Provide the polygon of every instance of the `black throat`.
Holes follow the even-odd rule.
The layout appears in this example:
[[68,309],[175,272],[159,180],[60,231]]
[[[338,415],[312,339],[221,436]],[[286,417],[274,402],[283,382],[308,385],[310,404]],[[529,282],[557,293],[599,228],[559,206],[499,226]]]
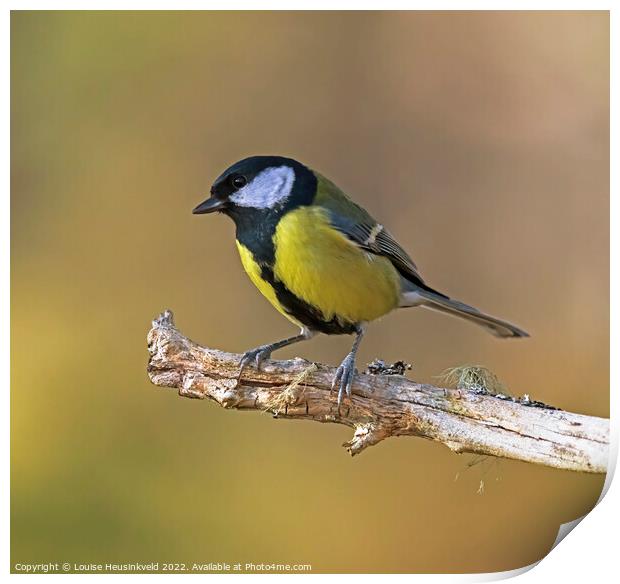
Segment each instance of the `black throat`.
[[295,173],[295,179],[291,193],[285,202],[273,208],[261,209],[231,205],[222,210],[236,223],[236,239],[243,245],[251,251],[257,263],[273,267],[275,260],[275,249],[273,240],[278,222],[284,214],[299,207],[312,204],[317,190],[317,179],[314,173],[302,164],[291,160]]

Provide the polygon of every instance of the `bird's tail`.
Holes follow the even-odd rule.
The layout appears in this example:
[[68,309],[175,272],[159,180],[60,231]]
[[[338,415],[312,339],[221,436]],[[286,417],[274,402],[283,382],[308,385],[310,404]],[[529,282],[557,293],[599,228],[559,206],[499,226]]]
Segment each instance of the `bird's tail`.
[[443,295],[441,293],[416,287],[415,290],[402,293],[401,307],[414,306],[421,306],[466,319],[483,327],[495,336],[502,338],[516,338],[529,337],[528,333],[512,324],[484,313],[471,306]]

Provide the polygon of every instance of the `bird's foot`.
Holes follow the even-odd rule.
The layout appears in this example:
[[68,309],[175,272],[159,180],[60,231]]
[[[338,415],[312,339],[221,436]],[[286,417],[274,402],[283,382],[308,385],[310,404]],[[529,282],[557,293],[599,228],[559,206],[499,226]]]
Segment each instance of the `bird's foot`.
[[338,396],[338,405],[339,407],[345,394],[350,397],[352,384],[356,372],[355,365],[355,353],[351,351],[345,358],[341,364],[337,369],[332,384],[332,391],[339,385]]
[[273,349],[272,345],[263,345],[245,352],[241,358],[239,367],[238,380],[240,379],[243,372],[246,367],[251,364],[255,365],[256,369],[260,369],[260,366],[263,361],[271,357]]

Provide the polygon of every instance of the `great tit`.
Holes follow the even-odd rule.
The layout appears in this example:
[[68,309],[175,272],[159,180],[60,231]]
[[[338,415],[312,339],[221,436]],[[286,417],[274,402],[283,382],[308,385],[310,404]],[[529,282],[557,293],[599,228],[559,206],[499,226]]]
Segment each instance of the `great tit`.
[[247,351],[240,361],[239,379],[246,365],[253,363],[257,367],[277,349],[311,338],[315,333],[356,335],[353,347],[336,371],[331,389],[338,387],[338,405],[346,392],[349,397],[354,376],[356,354],[368,323],[397,308],[421,306],[470,320],[500,338],[528,337],[527,333],[517,327],[440,293],[426,284],[413,261],[387,230],[328,179],[295,160],[278,156],[252,156],[233,164],[216,179],[210,191],[212,196],[193,209],[194,214],[220,212],[230,217],[236,225],[236,242],[243,266],[251,280],[276,309],[301,329],[297,335]]

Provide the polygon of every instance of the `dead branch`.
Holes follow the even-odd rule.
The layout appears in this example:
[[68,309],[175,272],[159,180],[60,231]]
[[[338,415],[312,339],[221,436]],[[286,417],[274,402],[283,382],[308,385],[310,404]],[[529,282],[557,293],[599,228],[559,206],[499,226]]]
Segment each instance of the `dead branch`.
[[345,446],[352,456],[390,436],[417,436],[441,442],[457,453],[467,452],[514,459],[561,469],[594,473],[606,473],[609,447],[609,420],[520,403],[461,389],[450,389],[415,383],[399,375],[356,375],[352,395],[338,410],[336,392],[330,392],[331,382],[335,369],[321,364],[313,364],[299,358],[287,361],[266,361],[259,370],[248,366],[238,384],[237,378],[240,355],[203,347],[183,336],[175,327],[172,313],[167,311],[154,320],[148,338],[150,357],[147,374],[155,385],[178,389],[181,396],[202,399],[207,398],[226,408],[269,411],[277,418],[302,419],[343,424],[355,429],[353,437]]

